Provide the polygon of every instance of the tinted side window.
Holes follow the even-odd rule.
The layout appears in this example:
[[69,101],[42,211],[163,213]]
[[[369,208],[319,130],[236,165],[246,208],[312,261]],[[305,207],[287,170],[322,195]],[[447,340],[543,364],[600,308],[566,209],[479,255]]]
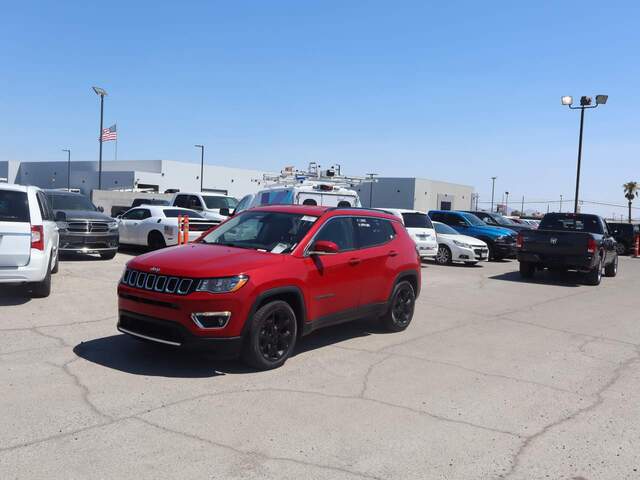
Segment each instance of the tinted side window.
[[5,222],[30,222],[30,215],[29,210],[28,197],[26,193],[22,192],[6,190],[0,190],[0,221]]
[[355,241],[353,219],[349,217],[337,217],[339,218],[330,219],[321,229],[315,239],[315,241],[330,241],[336,243],[341,251],[347,250],[351,250],[355,248]]
[[433,212],[435,213],[430,213],[429,216],[430,217],[432,221],[437,221],[442,223],[446,223],[444,221],[444,215],[440,213],[437,213]]
[[186,195],[178,195],[176,198],[175,202],[174,202],[176,207],[177,206],[185,208],[188,206],[188,196]]
[[355,222],[356,233],[358,240],[358,244],[361,249],[386,243],[395,237],[395,231],[389,221],[384,219],[368,217],[356,217]]
[[140,218],[143,219],[149,218],[151,217],[151,213],[149,209],[140,209]]
[[53,220],[53,216],[51,211],[47,200],[41,192],[37,192],[36,195],[37,200],[42,219],[44,221]]
[[196,210],[202,210],[203,208],[202,204],[200,200],[197,196],[190,196],[188,201],[188,205],[185,207],[190,208]]
[[143,210],[141,209],[132,209],[134,210],[130,210],[123,215],[122,217],[123,219],[132,220],[139,220],[143,218],[142,215]]

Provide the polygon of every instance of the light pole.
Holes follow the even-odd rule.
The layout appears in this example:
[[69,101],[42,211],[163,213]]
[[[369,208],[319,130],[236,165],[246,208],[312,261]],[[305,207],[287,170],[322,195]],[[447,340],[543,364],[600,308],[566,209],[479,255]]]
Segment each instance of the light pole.
[[562,213],[562,206],[563,200],[563,196],[561,193],[560,198],[559,214],[560,213]]
[[373,208],[372,199],[373,201],[373,184],[375,181],[374,177],[378,175],[377,173],[368,173],[366,174],[370,180],[370,187],[369,204],[369,208]]
[[102,88],[94,86],[92,88],[96,94],[100,97],[100,116],[99,139],[99,161],[98,184],[98,190],[102,189],[101,188],[102,162],[102,148],[103,140],[102,136],[103,128],[104,99],[105,96],[107,96],[107,92]]
[[509,193],[507,190],[505,193],[505,215],[508,215],[508,201]]
[[591,97],[583,96],[580,99],[580,106],[573,106],[573,97],[569,96],[565,96],[561,97],[561,104],[567,106],[571,109],[581,109],[580,118],[579,140],[578,151],[577,172],[576,177],[576,190],[574,202],[574,213],[578,214],[579,187],[582,150],[584,114],[586,108],[595,108],[599,105],[603,105],[607,103],[608,95],[595,95],[596,102],[593,106]]
[[524,216],[524,202],[525,198],[523,194],[522,198],[521,209],[521,216]]
[[70,149],[62,149],[62,151],[67,153],[67,167],[68,172],[67,179],[67,190],[70,191],[70,179],[71,163],[70,165],[71,160],[70,159],[71,153]]
[[497,177],[493,176],[495,177],[491,177],[492,181],[492,186],[491,201],[491,205],[490,212],[493,212],[494,198],[495,185],[495,181]]
[[203,178],[204,158],[204,145],[196,144],[195,147],[201,149],[201,163],[200,184],[200,190],[202,193],[203,189]]

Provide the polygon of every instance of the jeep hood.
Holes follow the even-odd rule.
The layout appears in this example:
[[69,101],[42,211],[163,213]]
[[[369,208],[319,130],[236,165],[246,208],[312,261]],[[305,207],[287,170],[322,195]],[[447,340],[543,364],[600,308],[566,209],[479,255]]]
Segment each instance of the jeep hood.
[[216,245],[195,243],[187,245],[171,247],[141,255],[131,260],[127,265],[130,268],[149,272],[151,268],[160,268],[159,274],[187,277],[199,278],[232,276],[282,263],[286,255],[275,254],[253,250]]
[[496,237],[506,235],[514,235],[515,233],[514,231],[507,228],[501,227],[485,226],[487,227],[479,226],[473,226],[473,231],[476,235],[478,234],[485,235],[489,237]]

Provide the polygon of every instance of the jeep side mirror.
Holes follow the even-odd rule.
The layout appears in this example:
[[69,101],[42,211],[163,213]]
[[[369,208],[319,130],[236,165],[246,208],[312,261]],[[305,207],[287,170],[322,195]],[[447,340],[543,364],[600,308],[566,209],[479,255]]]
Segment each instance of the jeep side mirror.
[[104,208],[102,206],[98,206],[100,207],[97,207],[97,210],[102,213],[104,212]]
[[311,255],[328,255],[335,254],[339,252],[339,246],[335,243],[330,241],[320,240],[315,242],[312,247],[309,253]]

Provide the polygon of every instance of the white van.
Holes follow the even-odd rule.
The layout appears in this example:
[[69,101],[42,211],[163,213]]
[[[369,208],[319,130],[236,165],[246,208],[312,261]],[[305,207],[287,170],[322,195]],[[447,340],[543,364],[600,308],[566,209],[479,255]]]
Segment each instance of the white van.
[[361,205],[357,192],[352,189],[347,187],[320,181],[303,181],[305,182],[288,185],[275,185],[264,189],[257,192],[253,197],[247,208],[269,205],[290,205],[294,204],[303,205],[312,205],[336,207],[360,207]]
[[56,273],[58,269],[58,252],[59,236],[53,212],[44,193],[38,187],[7,184],[0,184],[0,284],[27,284],[34,296],[45,297],[50,294],[52,273]]
[[434,227],[430,219],[426,213],[415,210],[401,209],[388,209],[380,209],[392,214],[401,219],[407,231],[416,244],[417,249],[421,258],[426,259],[434,259],[438,251],[438,244]]

